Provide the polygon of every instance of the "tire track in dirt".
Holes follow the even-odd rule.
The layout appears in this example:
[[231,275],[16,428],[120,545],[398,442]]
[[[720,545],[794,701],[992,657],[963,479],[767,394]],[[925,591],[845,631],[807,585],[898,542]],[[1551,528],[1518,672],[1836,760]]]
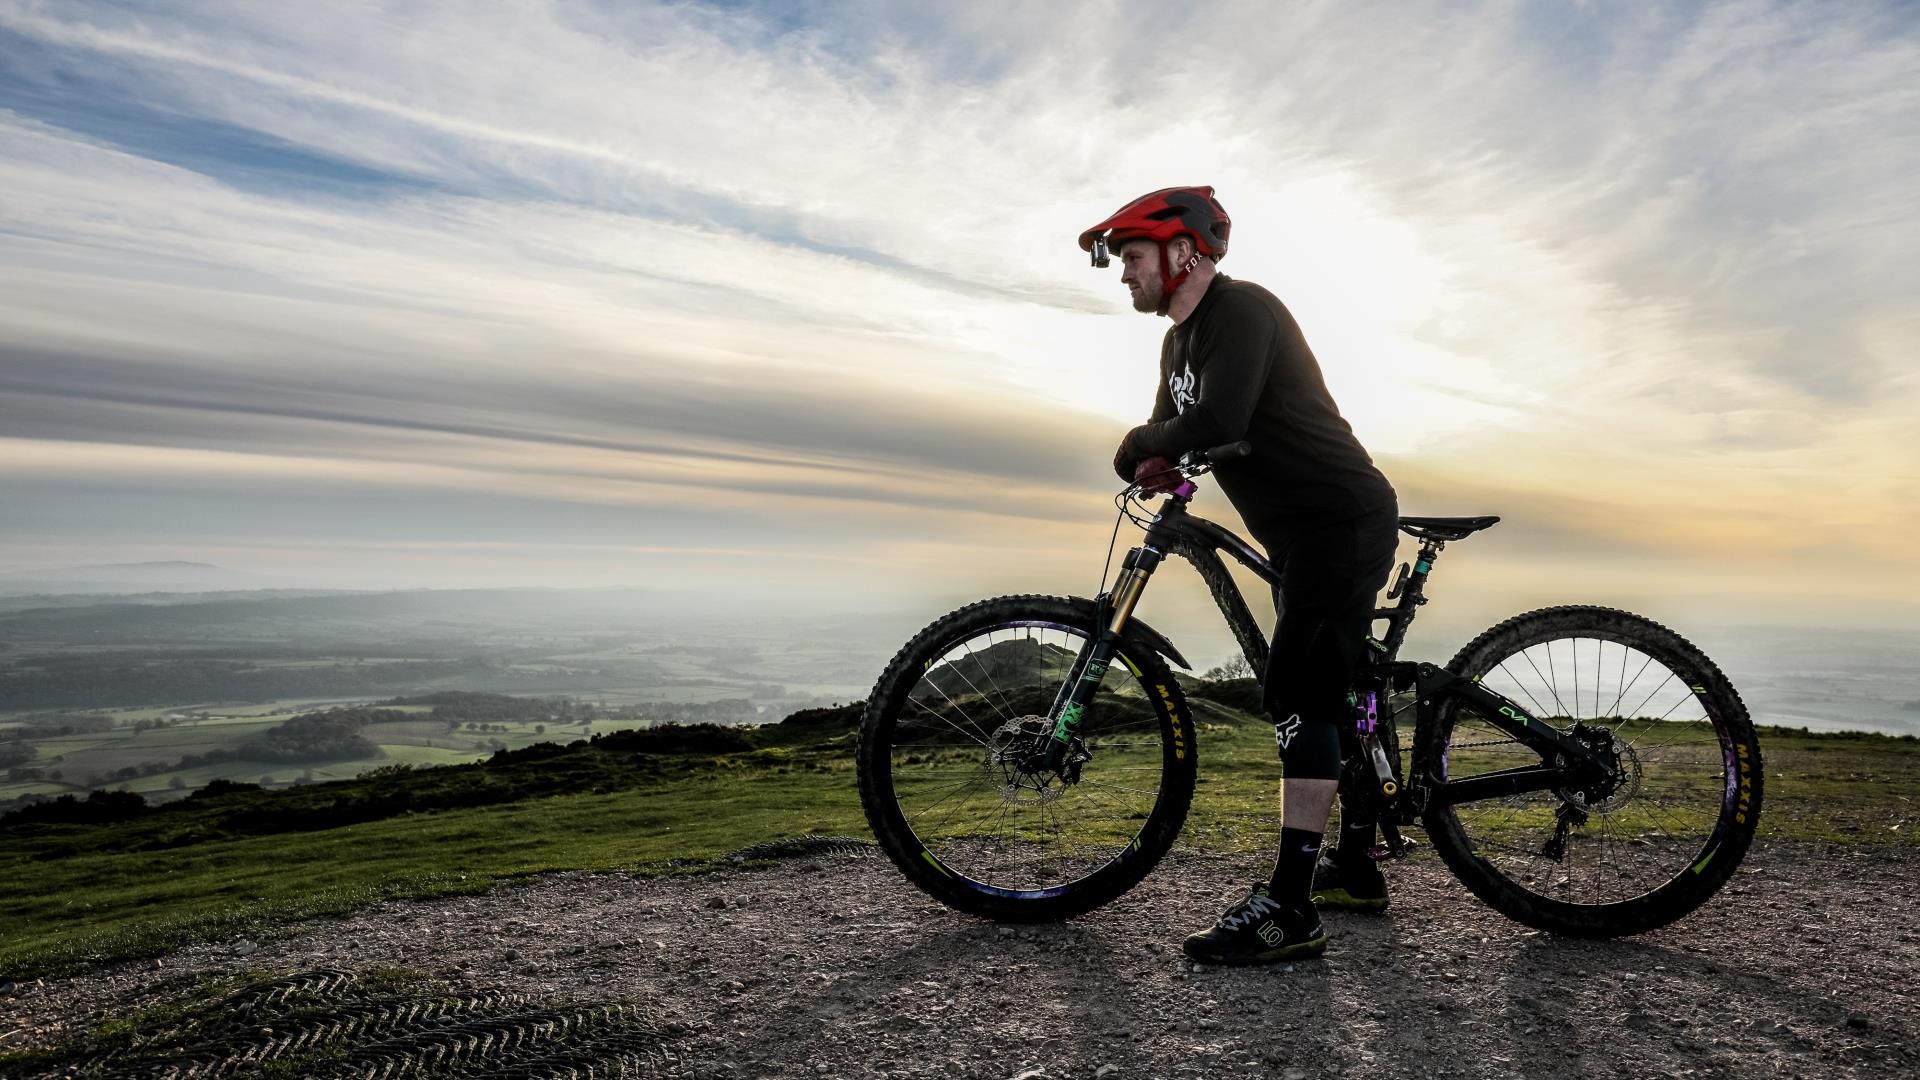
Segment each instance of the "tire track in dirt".
[[[1724,892],[1677,925],[1622,941],[1576,941],[1533,932],[1480,906],[1429,856],[1390,867],[1394,904],[1385,916],[1327,915],[1333,942],[1325,960],[1263,969],[1199,970],[1179,958],[1179,939],[1207,922],[1267,866],[1260,856],[1224,857],[1181,847],[1141,886],[1103,909],[1062,924],[1008,928],[948,911],[911,889],[883,859],[814,854],[711,873],[661,878],[566,873],[484,895],[377,905],[345,918],[299,924],[274,941],[195,944],[155,968],[136,963],[25,989],[0,1003],[37,1046],[176,993],[183,979],[261,969],[301,972],[314,1014],[343,1021],[354,1005],[325,980],[398,966],[442,979],[448,998],[491,1002],[494,1043],[456,1042],[479,1031],[446,1029],[472,1066],[558,1011],[645,1005],[634,1026],[597,1026],[629,1075],[671,1077],[1103,1077],[1544,1077],[1745,1076],[1908,1077],[1920,1071],[1920,851],[1760,843]],[[566,1056],[529,1052],[515,1068],[561,1068]]]

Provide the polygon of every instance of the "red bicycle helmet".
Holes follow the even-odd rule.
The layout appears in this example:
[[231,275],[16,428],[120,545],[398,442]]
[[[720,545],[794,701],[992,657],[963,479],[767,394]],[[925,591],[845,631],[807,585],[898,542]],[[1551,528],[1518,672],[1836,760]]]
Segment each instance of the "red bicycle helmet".
[[1110,250],[1133,239],[1150,239],[1159,245],[1164,298],[1170,298],[1194,267],[1191,261],[1175,275],[1168,262],[1165,244],[1182,235],[1190,236],[1197,254],[1211,256],[1216,262],[1226,254],[1231,226],[1230,219],[1208,185],[1161,189],[1132,201],[1095,226],[1080,234],[1079,247],[1091,254],[1094,267],[1108,267]]

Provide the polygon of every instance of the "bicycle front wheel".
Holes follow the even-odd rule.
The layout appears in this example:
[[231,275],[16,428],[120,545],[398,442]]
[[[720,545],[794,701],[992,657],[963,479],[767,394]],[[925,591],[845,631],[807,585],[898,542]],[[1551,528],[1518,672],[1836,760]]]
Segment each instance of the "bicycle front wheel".
[[[1758,820],[1763,786],[1760,750],[1740,696],[1710,659],[1677,633],[1644,617],[1600,607],[1557,607],[1516,616],[1481,634],[1447,665],[1454,674],[1471,679],[1616,761],[1612,778],[1595,791],[1550,790],[1456,805],[1428,807],[1423,820],[1437,852],[1472,893],[1509,917],[1538,928],[1581,937],[1612,937],[1661,927],[1694,910],[1725,883],[1749,847]],[[1541,762],[1540,755],[1479,715],[1471,704],[1455,698],[1442,707],[1430,729],[1419,732],[1418,766],[1431,781],[1455,781]]]
[[863,806],[877,840],[898,868],[924,892],[958,910],[1006,921],[1047,921],[1080,914],[1112,899],[1139,882],[1170,848],[1185,818],[1195,783],[1195,746],[1183,694],[1158,654],[1143,641],[1128,636],[1079,722],[1062,776],[1029,767],[1051,737],[1047,715],[1098,623],[1092,600],[1017,595],[976,603],[941,618],[916,635],[892,660],[869,698],[859,740],[858,773]]

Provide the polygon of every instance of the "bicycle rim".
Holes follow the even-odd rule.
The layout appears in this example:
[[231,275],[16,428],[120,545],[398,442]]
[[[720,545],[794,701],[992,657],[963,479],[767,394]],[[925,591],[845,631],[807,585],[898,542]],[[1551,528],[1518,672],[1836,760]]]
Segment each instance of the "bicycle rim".
[[1071,783],[1021,767],[1049,738],[1046,717],[1086,638],[1086,629],[1059,621],[1015,617],[957,630],[922,653],[920,673],[902,692],[885,733],[885,761],[897,814],[922,850],[920,856],[953,885],[1009,901],[1057,898],[1142,852],[1141,837],[1163,802],[1171,758],[1186,748],[1174,745],[1160,693],[1123,654],[1112,664],[1099,692],[1083,714],[1069,756],[1078,778]]
[[[1467,661],[1454,669],[1562,731],[1611,748],[1620,766],[1609,784],[1592,791],[1550,790],[1454,806],[1448,810],[1468,847],[1492,873],[1555,909],[1644,909],[1644,921],[1654,925],[1690,908],[1697,898],[1678,905],[1680,894],[1702,897],[1725,876],[1715,859],[1739,860],[1752,829],[1746,800],[1756,794],[1742,783],[1759,765],[1743,710],[1707,660],[1664,627],[1618,612],[1589,616],[1575,610],[1517,619],[1462,652]],[[1463,703],[1445,717],[1438,765],[1445,779],[1456,781],[1499,770],[1538,764],[1541,757]]]

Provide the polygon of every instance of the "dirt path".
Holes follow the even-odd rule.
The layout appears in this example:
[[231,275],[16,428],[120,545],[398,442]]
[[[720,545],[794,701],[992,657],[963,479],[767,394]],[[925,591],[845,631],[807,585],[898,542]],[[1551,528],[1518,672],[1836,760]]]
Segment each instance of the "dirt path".
[[664,879],[566,874],[485,896],[379,906],[342,920],[311,923],[276,941],[203,944],[154,965],[129,965],[71,980],[11,989],[0,1001],[2,1048],[40,1042],[159,997],[185,973],[400,966],[433,973],[468,991],[496,990],[553,1000],[640,1001],[665,1034],[642,1075],[689,1077],[1209,1077],[1237,1075],[1389,1077],[1916,1076],[1920,1059],[1920,854],[1760,846],[1724,894],[1681,925],[1625,942],[1595,943],[1555,939],[1510,923],[1471,900],[1429,854],[1393,868],[1394,909],[1386,916],[1329,915],[1333,941],[1325,960],[1261,970],[1191,970],[1177,955],[1180,938],[1209,920],[1261,866],[1181,850],[1130,896],[1069,924],[1014,930],[955,914],[922,897],[877,856],[800,859],[769,869]]

